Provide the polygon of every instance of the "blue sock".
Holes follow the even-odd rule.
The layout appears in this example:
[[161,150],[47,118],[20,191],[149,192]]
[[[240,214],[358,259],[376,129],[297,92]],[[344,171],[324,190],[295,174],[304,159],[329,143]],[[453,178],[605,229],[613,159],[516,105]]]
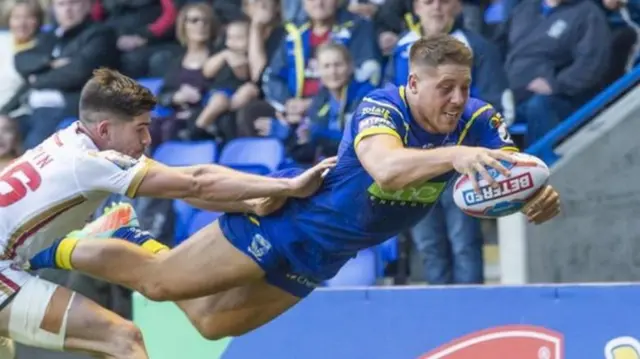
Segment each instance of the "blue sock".
[[35,270],[49,268],[53,269],[57,268],[55,258],[56,252],[60,243],[63,239],[57,239],[51,246],[41,251],[32,257],[29,262],[31,270]]
[[147,241],[155,238],[150,232],[142,230],[138,227],[122,227],[113,233],[113,237],[116,238],[126,240],[137,245],[141,245]]

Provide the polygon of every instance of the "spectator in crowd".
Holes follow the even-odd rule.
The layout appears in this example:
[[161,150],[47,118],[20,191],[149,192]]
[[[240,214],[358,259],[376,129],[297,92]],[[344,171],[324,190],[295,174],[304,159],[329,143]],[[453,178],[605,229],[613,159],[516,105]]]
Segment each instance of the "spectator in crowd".
[[15,120],[6,115],[0,115],[0,170],[4,169],[11,162],[22,154],[20,136],[18,126]]
[[609,67],[611,40],[610,31],[603,12],[593,0],[541,0],[523,0],[514,9],[507,28],[507,56],[505,65],[510,87],[514,92],[517,104],[517,120],[526,122],[528,127],[526,142],[531,144],[542,137],[591,97],[600,88],[603,76]]
[[166,70],[167,65],[174,57],[174,52],[178,51],[178,46],[174,41],[174,26],[177,13],[177,8],[172,0],[96,0],[93,5],[92,16],[95,21],[102,21],[117,33],[117,47],[121,51],[120,62],[120,70],[125,74],[133,78],[150,77],[162,77]]
[[386,0],[345,0],[348,4],[347,9],[352,13],[360,16],[367,19],[373,19],[379,8],[379,6],[383,4]]
[[304,0],[303,4],[310,21],[302,24],[286,23],[287,36],[280,47],[266,72],[263,87],[267,101],[279,112],[283,114],[289,124],[298,124],[311,104],[311,98],[319,91],[319,82],[315,52],[318,46],[329,40],[345,44],[353,56],[355,67],[355,79],[360,82],[369,81],[376,86],[380,80],[379,50],[371,36],[373,28],[371,23],[344,10],[339,10],[339,0]]
[[427,36],[436,34],[449,33],[466,44],[472,49],[474,56],[474,65],[472,69],[472,76],[473,80],[471,92],[471,96],[480,98],[492,104],[501,111],[505,107],[513,111],[512,96],[507,92],[508,86],[500,53],[498,48],[479,34],[463,29],[460,17],[462,9],[461,0],[414,0],[415,13],[419,21],[419,26],[409,31],[401,37],[386,68],[387,80],[399,86],[405,84],[408,77],[408,55],[410,46],[423,35]]
[[158,96],[159,105],[173,109],[172,113],[168,117],[158,118],[153,121],[151,129],[154,147],[167,140],[176,139],[179,132],[187,128],[189,123],[193,123],[202,109],[202,100],[210,87],[210,83],[204,75],[203,70],[204,65],[213,52],[213,44],[218,32],[218,21],[211,6],[205,3],[192,3],[184,6],[178,15],[176,28],[177,38],[182,47],[182,52],[168,68]]
[[20,99],[25,94],[27,87],[25,81],[20,75],[16,69],[14,62],[14,58],[16,53],[32,48],[35,44],[35,38],[43,22],[44,13],[37,0],[18,0],[8,10],[8,18],[9,32],[8,36],[2,36],[0,43],[0,113],[8,114],[16,110],[21,106]]
[[16,68],[28,82],[31,89],[28,101],[33,114],[21,122],[21,132],[26,134],[25,149],[34,147],[53,133],[60,122],[66,117],[77,117],[80,92],[86,81],[91,77],[93,70],[103,66],[113,66],[117,60],[114,56],[115,50],[115,38],[111,29],[99,24],[92,23],[89,14],[92,0],[52,0],[53,12],[58,26],[54,31],[43,33],[38,37],[36,45],[31,49],[16,54]]
[[[384,55],[390,55],[396,46],[401,34],[410,31],[419,32],[421,25],[418,17],[416,16],[417,10],[414,9],[417,2],[423,0],[386,0],[375,14],[374,19],[378,32],[378,43]],[[479,34],[483,32],[483,15],[479,0],[460,0],[463,14],[460,20],[459,26]]]
[[278,0],[249,0],[245,7],[245,13],[250,17],[251,21],[249,40],[248,56],[251,60],[251,81],[260,85],[265,68],[269,65],[269,62],[275,53],[286,34],[282,24],[280,4]]
[[312,103],[305,119],[300,125],[289,125],[285,120],[272,117],[262,117],[256,121],[256,129],[259,135],[279,137],[285,141],[288,156],[298,164],[309,165],[314,163],[322,157],[335,156],[344,130],[351,118],[353,112],[367,93],[375,88],[368,82],[357,82],[353,77],[354,66],[351,55],[346,47],[340,43],[330,42],[319,46],[317,50],[318,70],[321,83],[321,88],[318,94],[313,97]]
[[612,83],[622,76],[633,67],[638,56],[638,35],[640,31],[640,1],[636,0],[627,1],[617,0],[602,0],[601,3],[606,12],[608,21],[612,31],[612,49],[609,69],[605,76],[604,85],[608,85]]
[[195,125],[198,130],[215,136],[218,132],[222,131],[222,137],[229,139],[233,138],[234,133],[229,133],[216,124],[219,117],[230,111],[236,111],[258,97],[260,92],[256,84],[251,81],[251,65],[248,58],[249,32],[250,25],[248,17],[231,21],[226,27],[225,48],[207,60],[203,68],[204,76],[213,81],[213,89],[205,107],[196,120]]

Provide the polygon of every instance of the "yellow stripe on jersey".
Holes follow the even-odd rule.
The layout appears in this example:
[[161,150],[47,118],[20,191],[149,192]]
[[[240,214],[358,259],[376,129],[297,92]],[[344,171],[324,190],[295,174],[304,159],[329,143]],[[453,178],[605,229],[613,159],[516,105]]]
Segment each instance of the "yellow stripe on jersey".
[[143,161],[144,161],[140,169],[135,173],[134,177],[129,185],[125,195],[130,198],[134,198],[135,197],[140,186],[149,169],[154,162],[148,158],[144,158]]
[[471,127],[476,119],[485,112],[493,108],[491,104],[487,104],[474,112],[469,121],[466,125],[462,132],[460,137],[457,143],[458,146],[462,143],[468,132]]
[[358,147],[359,142],[365,138],[370,136],[384,134],[393,136],[397,138],[401,141],[403,140],[398,133],[394,130],[390,128],[386,127],[372,127],[374,128],[369,128],[362,131],[358,134],[354,140],[354,149]]
[[520,152],[519,148],[518,148],[514,146],[504,146],[506,147],[501,147],[500,150],[502,150],[512,152]]

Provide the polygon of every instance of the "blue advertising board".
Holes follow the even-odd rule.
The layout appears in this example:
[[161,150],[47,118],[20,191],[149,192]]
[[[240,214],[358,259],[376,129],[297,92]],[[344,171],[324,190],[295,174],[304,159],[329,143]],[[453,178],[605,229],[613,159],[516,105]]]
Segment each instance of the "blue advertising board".
[[322,359],[358,358],[429,359],[504,359],[508,358],[527,359],[640,359],[640,286],[628,284],[610,285],[561,285],[512,287],[506,286],[440,287],[391,287],[345,290],[320,289],[297,306],[271,323],[245,336],[213,342],[199,338],[182,314],[172,318],[168,311],[179,311],[173,304],[151,302],[136,295],[134,310],[135,320],[142,328],[153,359],[170,358],[170,347],[177,347],[181,354],[192,359],[289,358]]

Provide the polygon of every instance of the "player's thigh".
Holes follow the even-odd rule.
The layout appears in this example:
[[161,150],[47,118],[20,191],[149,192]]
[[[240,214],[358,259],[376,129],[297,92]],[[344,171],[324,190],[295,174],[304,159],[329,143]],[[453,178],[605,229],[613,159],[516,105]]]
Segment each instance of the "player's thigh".
[[260,280],[246,285],[230,289],[220,293],[192,300],[177,303],[188,316],[192,323],[205,338],[214,340],[229,336],[236,336],[244,334],[269,322],[277,317],[299,302],[301,298],[293,295],[281,289],[270,284],[265,280]]
[[202,229],[172,250],[159,254],[151,276],[155,279],[147,286],[144,295],[155,300],[179,300],[205,296],[258,280],[264,277],[264,272],[256,262],[244,253],[237,249],[223,234],[217,221]]
[[0,315],[0,335],[7,337],[26,345],[53,350],[71,350],[102,354],[117,358],[125,358],[146,359],[140,333],[134,325],[83,297],[53,283],[32,276],[26,272],[5,266],[0,272],[0,300],[3,305]]

